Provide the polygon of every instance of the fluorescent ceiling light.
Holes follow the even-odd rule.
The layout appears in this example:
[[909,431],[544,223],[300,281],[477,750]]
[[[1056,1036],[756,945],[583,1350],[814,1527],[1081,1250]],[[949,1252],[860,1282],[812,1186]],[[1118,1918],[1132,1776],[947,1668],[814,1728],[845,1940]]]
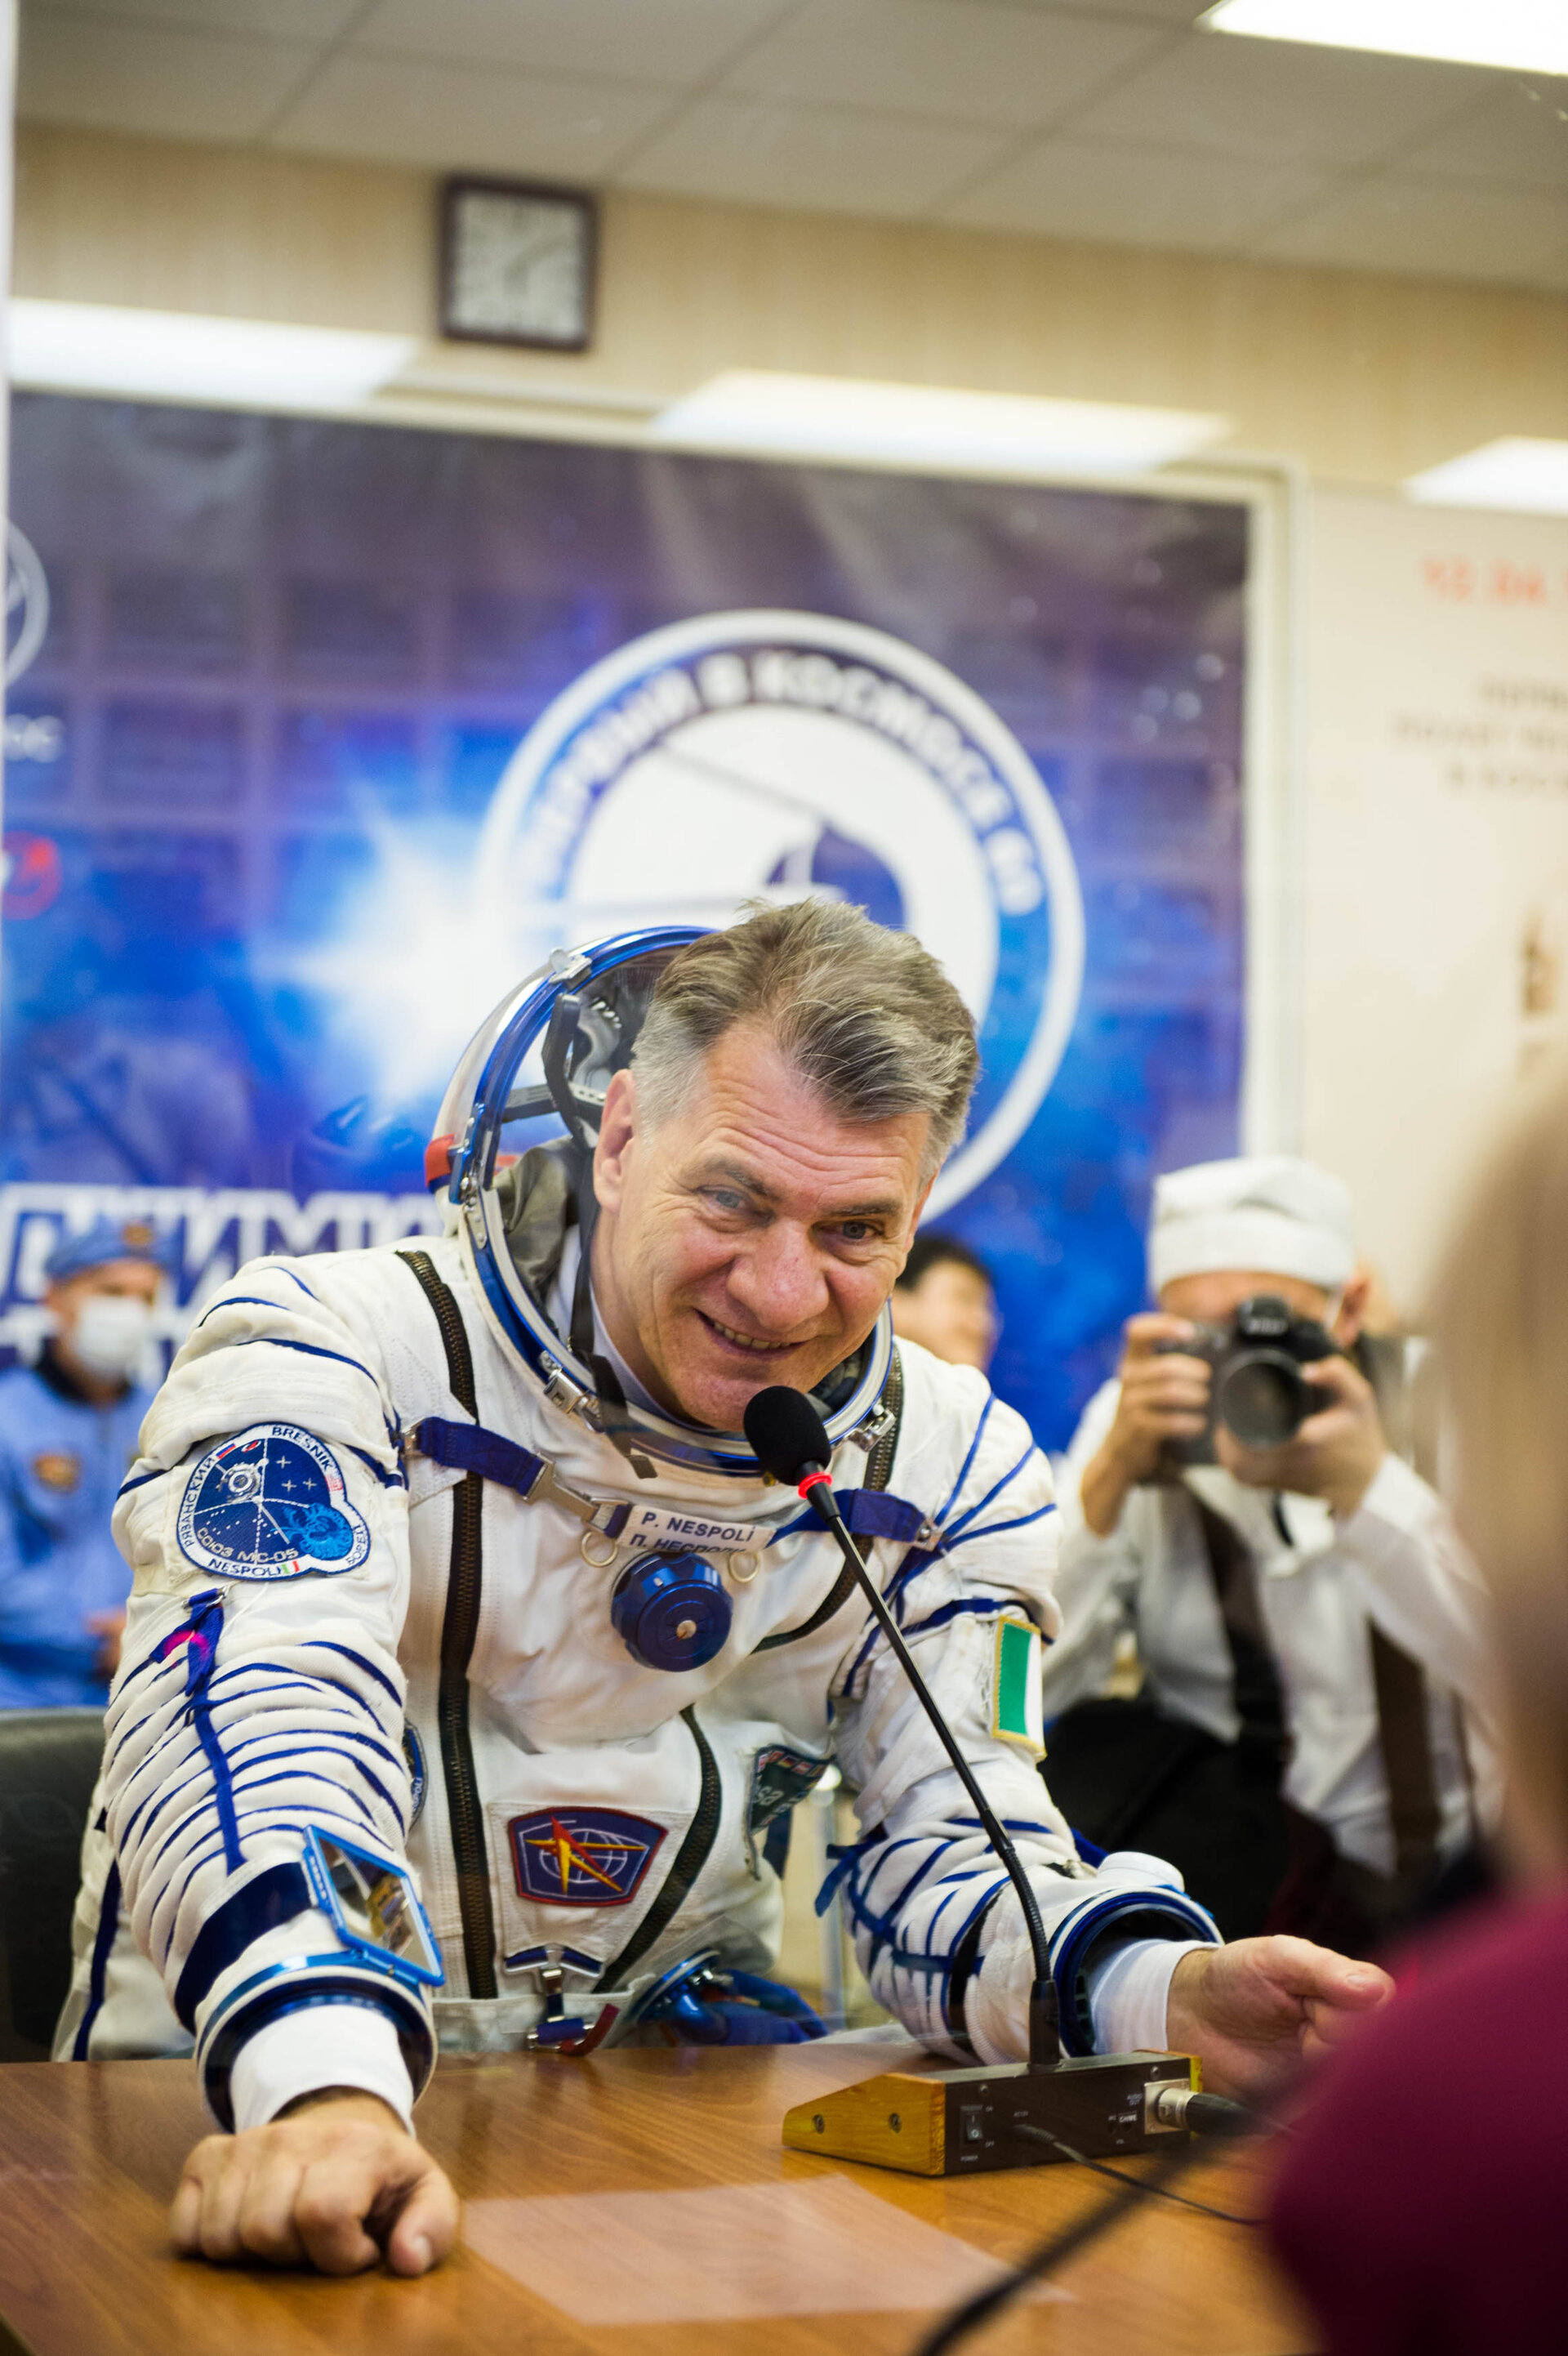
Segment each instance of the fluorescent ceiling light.
[[309,410],[351,408],[379,388],[412,358],[418,344],[411,337],[95,305],[16,298],[8,306],[8,369],[12,383],[21,386],[227,405]]
[[663,443],[776,456],[1017,475],[1100,474],[1147,470],[1196,452],[1230,433],[1230,421],[1224,417],[1134,406],[969,392],[874,381],[734,370],[720,374],[659,413],[650,427],[651,438]]
[[1405,480],[1403,489],[1414,499],[1434,504],[1568,515],[1568,441],[1512,437],[1496,441]]
[[1568,75],[1568,6],[1563,0],[1221,0],[1198,20],[1200,29],[1547,74]]

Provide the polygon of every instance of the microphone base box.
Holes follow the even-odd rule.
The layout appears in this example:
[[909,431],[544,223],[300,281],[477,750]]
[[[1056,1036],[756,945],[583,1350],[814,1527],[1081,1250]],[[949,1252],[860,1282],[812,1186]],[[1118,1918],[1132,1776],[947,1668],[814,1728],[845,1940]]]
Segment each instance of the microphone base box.
[[1172,2084],[1200,2091],[1200,2065],[1194,2057],[1172,2053],[1150,2052],[1072,2058],[1039,2070],[1023,2063],[884,2072],[794,2107],[784,2119],[783,2142],[791,2148],[932,2178],[1048,2164],[1067,2156],[1018,2131],[1020,2126],[1047,2130],[1086,2158],[1104,2158],[1168,2147],[1169,2137],[1188,2131],[1156,2120],[1155,2102],[1161,2090]]

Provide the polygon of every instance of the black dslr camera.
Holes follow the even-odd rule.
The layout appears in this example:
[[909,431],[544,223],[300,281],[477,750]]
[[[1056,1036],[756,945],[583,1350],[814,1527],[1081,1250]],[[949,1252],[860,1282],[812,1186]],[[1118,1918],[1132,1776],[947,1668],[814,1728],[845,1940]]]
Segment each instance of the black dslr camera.
[[1323,1324],[1294,1313],[1282,1298],[1259,1293],[1240,1303],[1229,1326],[1199,1325],[1190,1339],[1157,1344],[1157,1355],[1182,1355],[1206,1359],[1211,1369],[1208,1430],[1196,1439],[1168,1439],[1162,1451],[1167,1462],[1182,1466],[1215,1462],[1214,1431],[1221,1421],[1241,1444],[1256,1449],[1277,1447],[1293,1440],[1304,1420],[1323,1402],[1320,1393],[1301,1376],[1300,1366],[1338,1354],[1338,1347]]

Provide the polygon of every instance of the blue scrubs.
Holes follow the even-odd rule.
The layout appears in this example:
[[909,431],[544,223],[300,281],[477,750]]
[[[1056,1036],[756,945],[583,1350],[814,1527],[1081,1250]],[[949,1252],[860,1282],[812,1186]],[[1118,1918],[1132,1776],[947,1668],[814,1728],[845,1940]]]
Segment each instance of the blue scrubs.
[[102,1640],[87,1626],[91,1614],[122,1611],[128,1598],[132,1577],[110,1534],[114,1498],[135,1452],[137,1433],[153,1394],[133,1385],[119,1399],[99,1406],[80,1396],[66,1372],[47,1357],[37,1367],[14,1367],[0,1376],[0,1708],[34,1708],[53,1706],[102,1706],[109,1681],[94,1665]]

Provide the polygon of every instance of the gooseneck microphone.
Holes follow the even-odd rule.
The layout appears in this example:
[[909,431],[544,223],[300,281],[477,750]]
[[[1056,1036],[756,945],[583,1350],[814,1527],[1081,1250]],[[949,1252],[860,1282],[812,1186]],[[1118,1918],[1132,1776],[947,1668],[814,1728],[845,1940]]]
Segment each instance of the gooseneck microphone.
[[843,1519],[828,1472],[832,1447],[821,1417],[806,1395],[781,1385],[756,1393],[743,1411],[744,1436],[761,1464],[776,1481],[795,1487],[831,1531],[877,1622],[926,1714],[976,1811],[991,1847],[1019,1892],[1035,1967],[1029,2008],[1029,2062],[1034,2070],[1053,2067],[1061,2058],[1057,2002],[1046,1933],[1035,1892],[1011,1839],[988,1802],[919,1670]]

